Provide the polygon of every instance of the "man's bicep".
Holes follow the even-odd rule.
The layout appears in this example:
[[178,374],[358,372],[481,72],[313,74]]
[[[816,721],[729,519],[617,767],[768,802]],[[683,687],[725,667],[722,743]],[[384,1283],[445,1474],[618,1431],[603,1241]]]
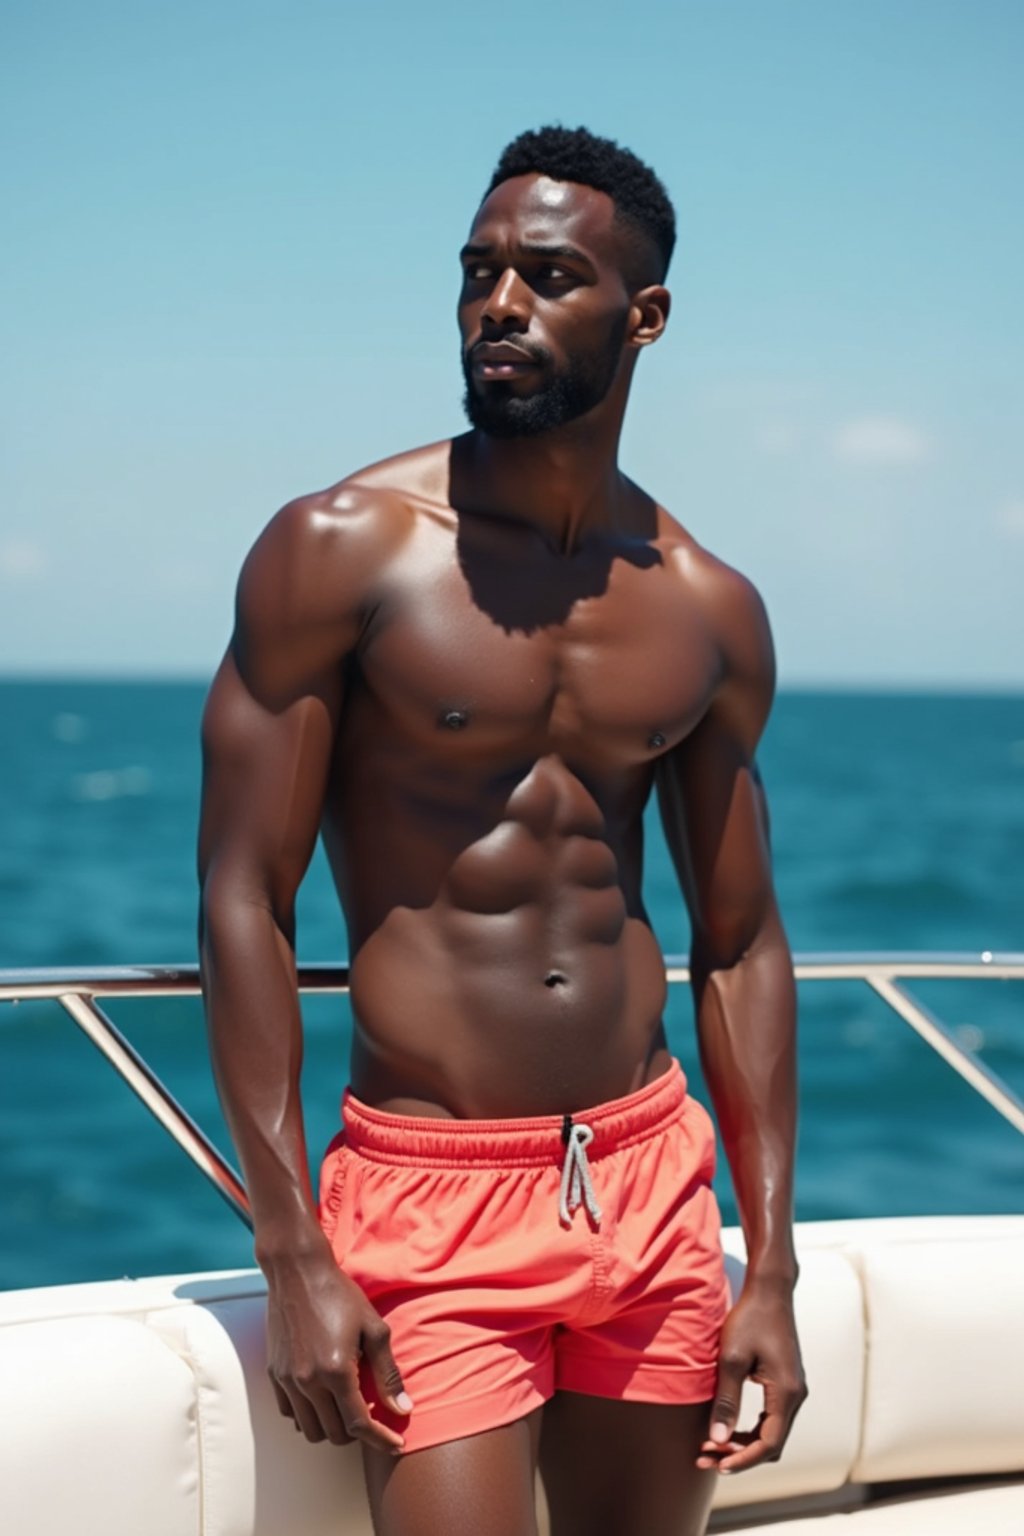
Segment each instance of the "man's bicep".
[[240,891],[256,900],[271,899],[276,913],[286,915],[315,847],[341,705],[346,658],[357,643],[364,590],[358,562],[350,559],[343,529],[324,509],[319,497],[290,502],[267,524],[247,556],[238,579],[233,637],[209,694],[203,718],[203,800],[199,844],[199,871],[205,899],[226,885],[233,900]]
[[695,945],[725,964],[738,958],[756,937],[774,903],[764,793],[752,751],[749,731],[744,731],[728,707],[715,704],[688,739],[658,764],[657,788],[666,837],[690,912]]
[[354,649],[359,635],[363,606],[366,600],[365,558],[354,557],[343,526],[323,513],[316,496],[287,504],[268,522],[246,557],[238,580],[231,652],[236,667],[249,692],[269,709],[278,712],[308,694],[318,682],[336,675],[345,656]]
[[270,903],[277,915],[289,914],[296,890],[312,856],[319,826],[341,702],[341,664],[293,689],[290,702],[273,707],[258,698],[241,673],[233,644],[223,659],[208,696],[202,722],[203,784],[198,853],[200,881],[206,902],[228,887],[232,895]]

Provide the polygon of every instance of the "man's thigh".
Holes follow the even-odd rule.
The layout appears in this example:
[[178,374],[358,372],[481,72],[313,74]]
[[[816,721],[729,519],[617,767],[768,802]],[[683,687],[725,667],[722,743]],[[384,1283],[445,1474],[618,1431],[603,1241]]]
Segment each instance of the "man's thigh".
[[697,1469],[694,1463],[708,1428],[710,1402],[674,1406],[620,1401],[561,1391],[544,1407],[539,1459],[551,1520],[551,1536],[703,1536],[718,1473]]
[[376,1536],[536,1536],[535,1484],[541,1411],[540,1407],[514,1423],[396,1458],[377,1451],[364,1451],[364,1468]]

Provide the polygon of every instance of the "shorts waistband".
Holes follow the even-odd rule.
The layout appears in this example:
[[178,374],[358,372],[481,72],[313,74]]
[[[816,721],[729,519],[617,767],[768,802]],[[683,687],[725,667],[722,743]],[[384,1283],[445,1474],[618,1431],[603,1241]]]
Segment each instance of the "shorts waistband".
[[687,1080],[677,1059],[666,1072],[647,1085],[623,1097],[564,1116],[559,1114],[511,1119],[454,1119],[390,1114],[362,1103],[347,1088],[341,1101],[347,1148],[373,1161],[402,1165],[449,1167],[540,1166],[562,1162],[569,1126],[584,1123],[594,1134],[587,1153],[592,1161],[653,1136],[678,1119],[686,1100]]

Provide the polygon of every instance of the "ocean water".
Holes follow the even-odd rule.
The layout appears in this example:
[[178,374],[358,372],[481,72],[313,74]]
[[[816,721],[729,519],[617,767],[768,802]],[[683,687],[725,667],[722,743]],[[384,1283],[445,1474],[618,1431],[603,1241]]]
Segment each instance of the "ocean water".
[[[796,951],[1024,950],[1024,698],[791,693],[779,697],[759,756],[770,800],[777,885],[791,943]],[[204,691],[200,684],[0,682],[5,744],[0,760],[0,968],[191,962],[195,959],[194,841],[199,789],[198,726]],[[252,1258],[248,1234],[55,1003],[0,1005],[0,1287],[248,1264]],[[797,1217],[1024,1211],[1024,1139],[980,1099],[861,983],[806,983],[800,989],[801,1116],[796,1189]],[[111,1003],[109,1012],[233,1161],[207,1062],[200,1006],[191,1000]],[[917,991],[995,1071],[1024,1096],[1024,982],[922,983]],[[337,1125],[351,1023],[344,998],[305,1000],[306,1044],[304,1087],[310,1155],[314,1165]],[[343,959],[346,937],[320,851],[300,894],[298,952],[304,961]],[[652,807],[648,828],[646,882],[649,910],[666,952],[686,953],[688,924]],[[688,991],[674,987],[668,1014],[669,1035],[697,1095],[708,1101],[697,1062]],[[716,1184],[726,1221],[736,1217],[724,1156]]]

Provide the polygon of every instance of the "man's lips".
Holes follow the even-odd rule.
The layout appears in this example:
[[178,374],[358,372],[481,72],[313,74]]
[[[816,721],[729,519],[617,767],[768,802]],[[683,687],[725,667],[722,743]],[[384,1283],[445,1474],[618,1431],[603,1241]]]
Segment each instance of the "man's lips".
[[475,361],[474,366],[474,372],[484,378],[511,378],[531,370],[538,366],[530,360],[525,358],[521,361],[509,362],[490,362],[485,359]]
[[496,343],[478,343],[471,351],[471,361],[474,373],[486,378],[508,378],[538,366],[537,361],[521,348],[506,342]]

